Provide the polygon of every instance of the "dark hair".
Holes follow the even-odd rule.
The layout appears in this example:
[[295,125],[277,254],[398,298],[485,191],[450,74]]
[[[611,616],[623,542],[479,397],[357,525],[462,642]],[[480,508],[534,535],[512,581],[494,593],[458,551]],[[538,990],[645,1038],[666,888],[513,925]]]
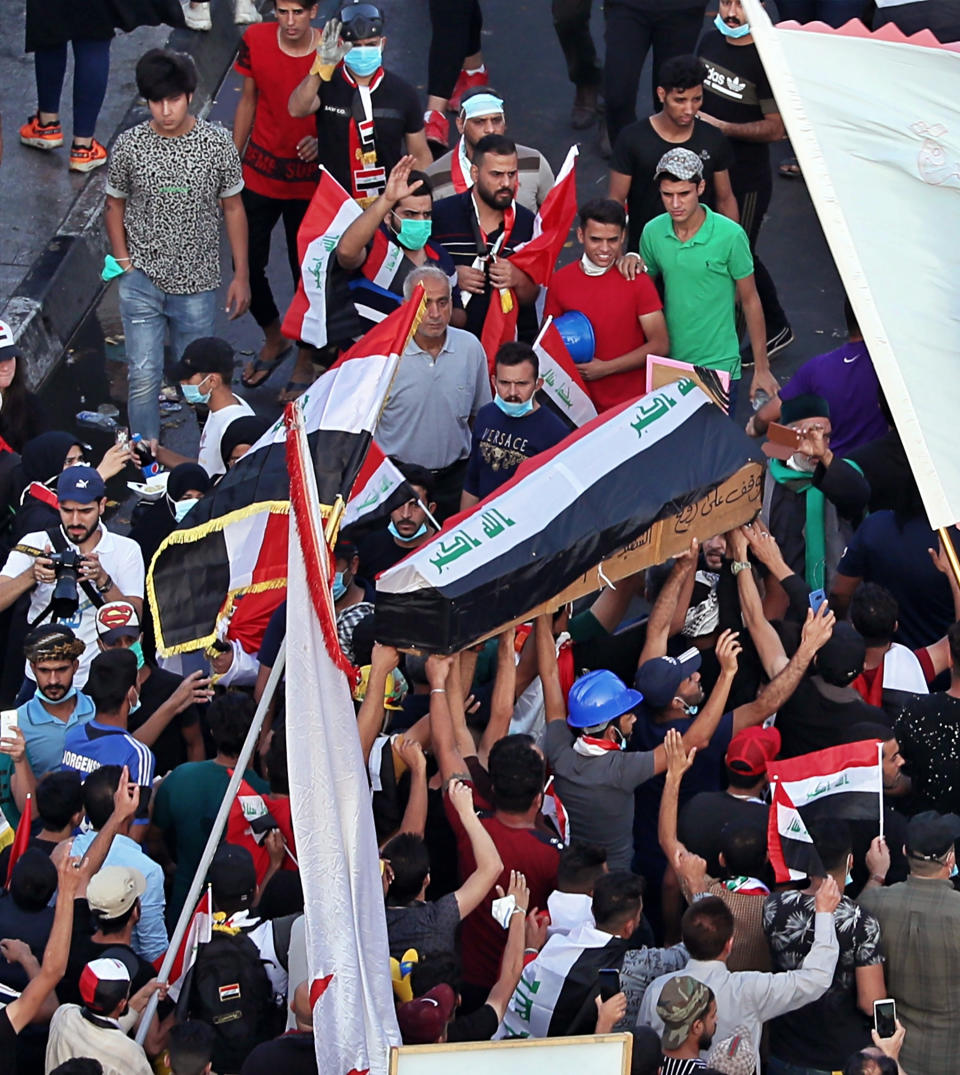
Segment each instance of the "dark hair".
[[417,834],[402,832],[390,840],[382,850],[381,857],[389,862],[395,877],[389,888],[387,898],[391,904],[407,905],[418,896],[430,870],[429,854],[424,839]]
[[[0,413],[0,433],[15,451],[22,451],[27,440],[29,429],[29,421],[32,410],[27,404],[28,392],[26,381],[26,361],[22,354],[14,355],[15,367],[14,374],[10,384],[3,392],[3,407]],[[74,440],[64,450],[64,459],[70,448],[78,441]],[[46,475],[43,480],[47,480],[52,475]]]
[[862,721],[838,731],[839,743],[854,743],[869,739],[876,739],[884,743],[896,738],[896,734],[893,728],[880,722]]
[[657,81],[657,87],[663,89],[666,93],[691,89],[703,83],[707,76],[707,68],[703,61],[694,55],[682,55],[672,57],[661,65]]
[[719,897],[709,896],[697,901],[686,910],[681,920],[681,935],[691,958],[701,960],[716,960],[733,935],[734,929],[734,918],[729,908]]
[[208,708],[206,717],[211,734],[218,751],[229,757],[238,756],[250,727],[255,711],[255,706],[249,695],[237,690],[228,690],[213,699]]
[[471,87],[462,94],[460,99],[461,103],[461,112],[464,104],[470,99],[479,95],[490,95],[502,101],[504,100],[503,95],[487,83],[482,85]]
[[112,714],[119,710],[126,699],[130,689],[136,686],[138,673],[136,655],[127,649],[112,649],[101,653],[92,660],[84,692],[91,698],[98,712]]
[[113,799],[122,775],[122,767],[117,765],[104,765],[89,774],[83,784],[83,806],[92,827],[97,831],[103,828],[112,814],[114,805]]
[[104,933],[110,935],[118,934],[123,931],[132,918],[134,911],[141,908],[139,897],[127,910],[120,915],[112,918],[108,917],[103,913],[92,908],[90,910],[91,916],[98,929]]
[[528,736],[508,735],[493,745],[488,756],[488,770],[492,786],[492,798],[496,808],[510,813],[523,813],[529,809],[543,789],[545,778],[545,762],[541,755],[534,749]]
[[409,463],[393,458],[392,460],[406,480],[411,484],[424,489],[426,495],[425,502],[429,503],[433,490],[434,481],[432,473],[427,469],[417,464]]
[[691,177],[680,177],[668,171],[665,170],[658,173],[656,180],[658,191],[664,181],[679,183],[690,183],[697,187],[703,180],[702,172],[699,176]]
[[479,168],[483,158],[486,154],[505,156],[513,155],[517,153],[516,145],[513,140],[502,134],[491,133],[480,139],[474,148],[473,163]]
[[289,795],[289,786],[286,743],[285,724],[274,728],[266,754],[265,761],[270,788],[270,792],[274,794]]
[[606,873],[607,851],[603,846],[574,840],[561,853],[557,874],[557,889],[566,892],[592,893],[597,879]]
[[433,198],[433,191],[432,182],[429,176],[424,172],[417,170],[412,170],[409,174],[407,181],[408,185],[415,188],[406,196],[413,196],[417,197],[427,195]]
[[174,98],[184,94],[190,96],[196,91],[198,81],[197,70],[193,60],[188,54],[167,49],[155,48],[145,53],[136,65],[135,74],[138,91],[145,100],[154,102],[169,98]]
[[436,952],[414,964],[411,973],[411,986],[414,997],[421,997],[439,984],[447,984],[459,995],[461,974],[459,958],[452,952]]
[[829,872],[845,868],[847,858],[853,847],[853,839],[850,824],[842,819],[831,818],[817,823],[811,822],[808,827],[808,831],[824,868]]
[[61,830],[69,824],[72,817],[83,810],[82,777],[77,771],[52,771],[44,775],[37,785],[35,795],[35,802],[38,815],[46,828],[53,830]]
[[721,829],[718,848],[723,855],[726,868],[731,876],[740,876],[761,877],[767,862],[767,843],[765,829],[759,825],[740,822],[728,822]]
[[874,582],[863,582],[856,589],[850,602],[850,621],[863,638],[867,646],[885,645],[893,640],[898,620],[899,610],[897,599],[884,587]]
[[869,1056],[860,1050],[847,1060],[842,1069],[842,1075],[866,1075],[874,1070],[879,1071],[880,1075],[898,1075],[900,1069],[896,1061],[886,1056]]
[[530,344],[520,341],[508,341],[500,346],[495,357],[495,366],[515,367],[525,362],[529,362],[533,366],[534,378],[539,377],[539,360],[536,352]]
[[954,673],[960,674],[960,620],[948,628],[947,635]]
[[728,786],[732,787],[739,790],[746,790],[754,787],[765,779],[765,774],[747,774],[736,770],[727,765],[725,767]]
[[660,1037],[650,1026],[635,1026],[630,1030],[633,1040],[631,1058],[631,1075],[657,1075],[663,1060]]
[[206,1066],[212,1059],[216,1037],[214,1029],[207,1023],[199,1020],[189,1019],[174,1025],[170,1030],[167,1045],[172,1075],[200,1075]]
[[28,847],[18,859],[12,872],[9,892],[15,906],[24,911],[31,912],[39,911],[46,907],[57,888],[57,870],[47,854],[37,847]]
[[610,198],[596,198],[585,203],[579,210],[579,223],[581,228],[586,228],[587,222],[591,220],[602,224],[615,225],[622,229],[626,228],[626,215],[623,205]]
[[87,1057],[73,1057],[63,1062],[50,1071],[50,1075],[102,1075],[103,1069],[101,1062],[95,1058]]
[[630,919],[636,916],[642,908],[644,887],[644,880],[641,876],[625,871],[602,874],[595,882],[592,900],[592,911],[598,928],[620,928]]

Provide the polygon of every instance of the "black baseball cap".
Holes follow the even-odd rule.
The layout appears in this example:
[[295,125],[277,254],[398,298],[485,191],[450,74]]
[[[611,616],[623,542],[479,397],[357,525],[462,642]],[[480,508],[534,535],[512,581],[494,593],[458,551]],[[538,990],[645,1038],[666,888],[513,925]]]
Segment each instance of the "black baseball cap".
[[866,650],[865,641],[852,625],[846,622],[837,622],[834,627],[831,637],[819,651],[816,658],[816,671],[827,683],[837,686],[848,686],[863,670]]
[[225,339],[217,337],[201,337],[187,345],[180,360],[176,365],[171,374],[176,382],[185,382],[197,374],[219,373],[226,383],[230,383],[233,375],[234,361],[234,349]]
[[940,858],[948,852],[960,835],[960,817],[953,813],[940,814],[935,811],[925,811],[913,816],[908,822],[906,844],[908,856],[929,861]]
[[257,875],[252,856],[247,849],[238,845],[224,843],[217,851],[210,866],[209,877],[215,904],[243,902],[247,900],[252,903],[253,894],[257,884]]

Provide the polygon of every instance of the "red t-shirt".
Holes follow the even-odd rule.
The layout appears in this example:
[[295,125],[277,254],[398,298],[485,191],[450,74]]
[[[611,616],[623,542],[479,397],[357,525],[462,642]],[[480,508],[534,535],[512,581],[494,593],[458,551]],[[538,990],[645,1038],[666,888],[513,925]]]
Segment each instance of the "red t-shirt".
[[255,80],[258,95],[252,132],[243,159],[243,179],[249,190],[271,198],[309,200],[313,195],[319,176],[317,161],[307,162],[298,158],[296,146],[306,136],[316,137],[316,122],[314,116],[296,118],[289,116],[288,103],[291,93],[309,72],[315,58],[315,52],[299,58],[290,56],[280,50],[275,22],[265,22],[248,27],[241,40],[234,68],[241,75]]
[[[544,314],[556,317],[568,311],[581,311],[590,321],[595,335],[595,358],[602,361],[613,359],[647,343],[639,321],[640,317],[662,309],[662,303],[653,282],[647,274],[639,274],[634,281],[627,281],[615,267],[598,277],[587,276],[577,261],[554,273],[547,293]],[[644,394],[645,389],[645,372],[642,367],[586,383],[586,388],[599,412]]]
[[[495,883],[507,891],[511,868],[524,872],[530,893],[530,907],[545,910],[547,897],[555,889],[561,842],[533,829],[521,829],[508,827],[491,815],[480,819],[493,840],[504,866],[503,872]],[[499,976],[501,961],[508,934],[492,916],[491,908],[496,892],[493,887],[481,904],[463,920],[461,937],[463,980],[469,984],[490,989]],[[473,872],[476,866],[469,838],[456,811],[444,794],[445,811],[456,837],[461,882]],[[474,801],[479,810],[487,809],[473,784]]]

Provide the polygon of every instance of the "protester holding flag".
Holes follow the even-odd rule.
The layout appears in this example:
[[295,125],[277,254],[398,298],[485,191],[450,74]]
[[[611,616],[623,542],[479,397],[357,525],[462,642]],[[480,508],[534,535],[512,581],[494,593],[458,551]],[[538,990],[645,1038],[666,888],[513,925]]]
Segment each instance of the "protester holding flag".
[[580,260],[557,270],[551,279],[544,308],[545,315],[557,317],[570,311],[579,311],[587,317],[593,330],[595,348],[590,360],[579,364],[577,370],[586,382],[591,399],[600,411],[644,394],[646,387],[644,372],[647,355],[670,356],[670,344],[661,300],[649,276],[643,271],[627,278],[616,270],[626,236],[626,217],[622,204],[608,199],[593,199],[580,207],[577,239],[583,248]]
[[[833,916],[839,952],[832,983],[826,993],[806,1005],[779,1016],[770,1022],[770,1050],[769,1069],[772,1075],[787,1075],[799,1066],[820,1070],[835,1070],[842,1067],[847,1057],[870,1043],[869,1027],[873,1014],[873,1002],[887,996],[884,979],[880,924],[875,916],[843,894]],[[853,865],[851,829],[843,820],[832,820],[808,829],[827,877],[815,878],[807,891],[785,890],[769,895],[763,904],[763,925],[769,944],[775,971],[792,971],[802,964],[814,940],[816,892],[831,878],[842,894]],[[809,1033],[814,1025],[818,1033]]]

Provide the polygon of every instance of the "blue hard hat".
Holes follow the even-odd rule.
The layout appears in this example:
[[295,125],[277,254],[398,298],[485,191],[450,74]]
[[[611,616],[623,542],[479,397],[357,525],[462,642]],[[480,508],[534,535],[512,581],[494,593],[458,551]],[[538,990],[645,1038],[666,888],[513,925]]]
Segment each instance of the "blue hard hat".
[[596,669],[582,676],[571,687],[568,697],[568,723],[572,728],[583,729],[601,727],[634,710],[644,699],[640,692],[629,688],[611,671],[604,669]]
[[592,324],[587,316],[580,311],[572,310],[554,318],[554,325],[559,333],[573,361],[578,364],[590,362],[594,358],[595,348],[595,336]]

